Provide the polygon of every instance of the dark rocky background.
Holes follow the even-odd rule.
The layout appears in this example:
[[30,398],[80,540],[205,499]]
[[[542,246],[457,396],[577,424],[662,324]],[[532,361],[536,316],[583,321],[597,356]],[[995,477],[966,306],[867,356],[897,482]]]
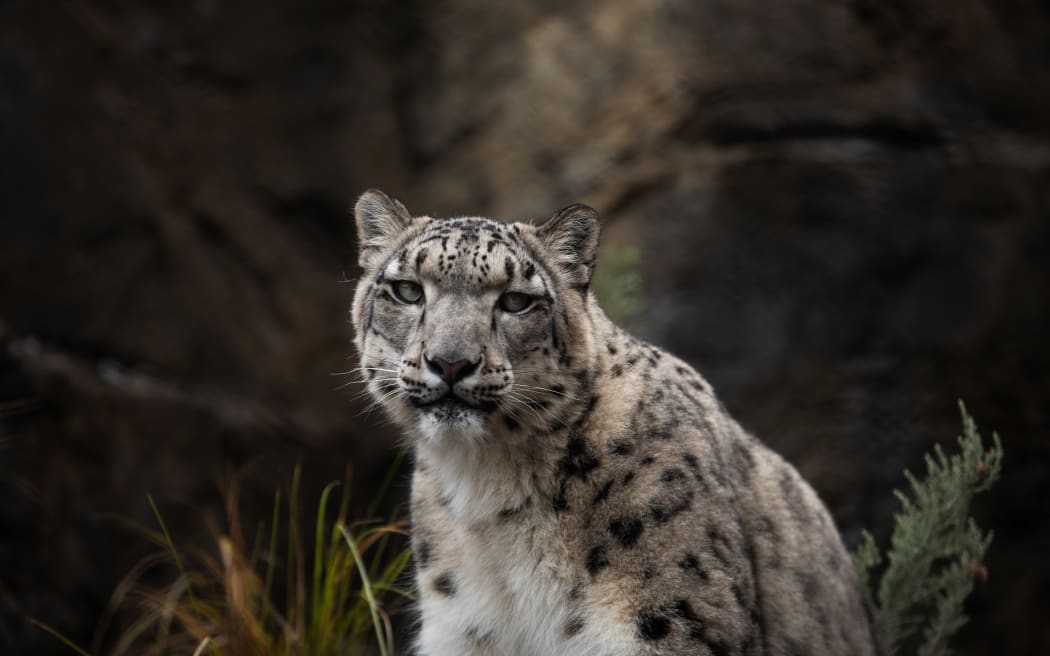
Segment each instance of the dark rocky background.
[[979,520],[997,533],[988,564],[991,578],[971,599],[972,622],[956,642],[961,655],[1050,653],[1050,478],[1050,4],[1033,0],[788,0],[610,0],[596,3],[351,2],[0,0],[0,653],[70,653],[24,621],[35,616],[88,645],[113,586],[149,547],[119,521],[152,522],[146,495],[155,495],[176,535],[206,544],[222,516],[220,482],[246,470],[263,500],[299,460],[316,488],[353,463],[357,498],[366,500],[393,454],[391,434],[333,374],[353,367],[347,317],[355,257],[348,209],[360,190],[380,186],[420,212],[534,218],[579,199],[605,214],[605,253],[638,245],[644,289],[640,331],[698,365],[741,421],[797,464],[828,502],[850,542],[864,525],[884,537],[896,508],[889,491],[935,441],[950,442],[959,431],[955,400],[961,396],[985,431],[999,430],[1006,448],[1005,479],[978,507]]

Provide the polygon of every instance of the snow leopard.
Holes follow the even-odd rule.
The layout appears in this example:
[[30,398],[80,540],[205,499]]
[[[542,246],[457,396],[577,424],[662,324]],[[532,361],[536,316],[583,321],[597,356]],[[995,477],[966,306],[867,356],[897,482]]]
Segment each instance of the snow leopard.
[[872,655],[876,649],[856,574],[828,510],[796,469],[742,428],[719,401],[709,383],[687,363],[619,328],[601,309],[591,287],[598,252],[599,214],[585,204],[570,205],[538,224],[473,217],[413,216],[401,202],[369,189],[354,206],[361,271],[351,311],[366,391],[404,433],[412,452],[411,537],[419,612],[413,652],[422,656],[603,656]]

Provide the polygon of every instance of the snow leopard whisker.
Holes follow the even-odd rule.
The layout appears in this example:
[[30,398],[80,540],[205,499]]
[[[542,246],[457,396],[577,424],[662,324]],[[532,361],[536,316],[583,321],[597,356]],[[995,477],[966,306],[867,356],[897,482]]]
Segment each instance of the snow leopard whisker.
[[547,412],[551,412],[549,409],[536,406],[532,404],[535,400],[530,397],[519,394],[512,391],[505,394],[505,398],[513,402],[519,403],[521,407],[533,413],[541,424],[546,423],[544,418],[539,411],[543,410]]
[[518,410],[513,404],[507,404],[502,407],[505,413],[513,419],[519,424],[527,426],[531,424]]
[[530,386],[515,382],[512,385],[519,388],[532,390],[563,397],[570,400],[579,401],[580,399],[563,391],[560,391],[544,387]]
[[[398,377],[386,377],[384,378],[375,378],[370,380],[364,379],[358,379],[349,381],[336,387],[335,391],[341,390],[354,384],[358,384],[367,385],[372,382],[377,382],[381,383],[400,380]],[[369,393],[367,388],[353,397],[354,400]]]
[[555,410],[542,403],[537,402],[535,398],[518,393],[514,393],[514,398],[516,402],[522,405],[539,418],[541,422],[545,423],[559,415]]
[[341,376],[350,375],[356,373],[362,373],[368,371],[377,371],[391,373],[399,373],[394,369],[390,369],[375,367],[354,367],[356,368],[341,372],[332,372],[328,375],[335,376]]
[[534,420],[540,424],[544,423],[542,417],[533,409],[521,402],[515,402],[515,400],[511,399],[507,407],[519,411],[514,413],[519,422],[528,425],[533,423],[531,419],[527,421],[521,411],[526,410],[530,411],[537,418]]
[[390,400],[399,396],[405,396],[405,392],[398,386],[393,386],[392,389],[388,390],[381,394],[376,396],[377,398],[357,415],[365,414],[365,418],[367,419],[375,408]]

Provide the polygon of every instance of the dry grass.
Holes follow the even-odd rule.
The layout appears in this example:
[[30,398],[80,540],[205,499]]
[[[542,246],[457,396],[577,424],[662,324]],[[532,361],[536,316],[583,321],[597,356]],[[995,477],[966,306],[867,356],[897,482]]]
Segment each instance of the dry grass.
[[[353,656],[376,653],[386,656],[394,653],[394,634],[391,617],[411,594],[397,584],[411,557],[407,548],[392,554],[392,547],[406,531],[402,521],[348,522],[349,486],[345,484],[332,520],[331,498],[339,483],[329,483],[320,496],[313,528],[313,550],[305,549],[298,508],[300,469],[295,469],[286,503],[277,490],[270,522],[261,524],[250,544],[241,530],[236,485],[226,494],[228,527],[211,549],[181,549],[175,545],[161,514],[150,498],[159,528],[140,530],[162,550],[138,563],[114,591],[98,640],[108,634],[107,625],[117,612],[131,610],[132,620],[121,630],[106,653],[115,656],[135,655],[238,656]],[[171,584],[158,588],[141,584],[144,574],[164,565],[173,566],[179,574]],[[83,656],[100,653],[101,645],[88,652],[41,622],[33,622]]]

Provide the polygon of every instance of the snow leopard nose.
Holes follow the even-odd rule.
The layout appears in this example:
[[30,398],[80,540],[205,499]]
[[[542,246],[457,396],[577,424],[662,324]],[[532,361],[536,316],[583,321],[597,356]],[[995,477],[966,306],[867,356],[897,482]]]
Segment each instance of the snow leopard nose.
[[424,359],[429,369],[437,375],[450,386],[468,376],[476,370],[480,364],[480,360],[472,363],[465,359],[461,359],[451,362],[439,357],[432,358],[424,354]]

